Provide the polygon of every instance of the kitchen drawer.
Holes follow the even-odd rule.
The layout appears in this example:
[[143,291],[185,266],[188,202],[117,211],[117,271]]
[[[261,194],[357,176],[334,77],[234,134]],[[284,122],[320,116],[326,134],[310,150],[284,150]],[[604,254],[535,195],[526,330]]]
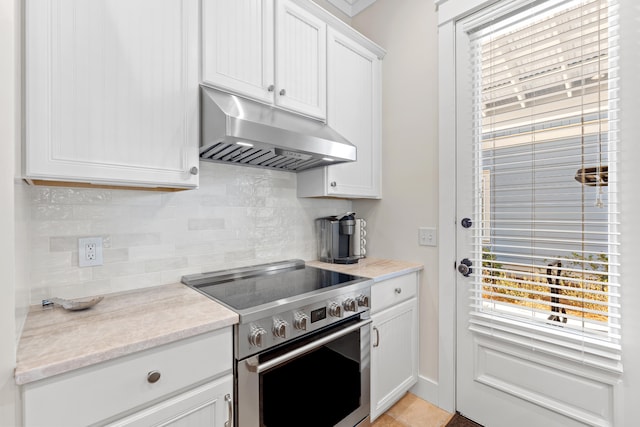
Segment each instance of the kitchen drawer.
[[[100,422],[162,398],[216,377],[232,372],[232,333],[230,327],[193,337],[67,373],[44,380],[26,384],[23,388],[25,427],[36,426],[84,426]],[[149,382],[148,377],[152,371],[160,372],[160,378],[154,383]]]
[[417,292],[417,273],[411,273],[383,281],[373,284],[371,291],[371,313],[378,312],[388,307],[392,306],[416,296]]

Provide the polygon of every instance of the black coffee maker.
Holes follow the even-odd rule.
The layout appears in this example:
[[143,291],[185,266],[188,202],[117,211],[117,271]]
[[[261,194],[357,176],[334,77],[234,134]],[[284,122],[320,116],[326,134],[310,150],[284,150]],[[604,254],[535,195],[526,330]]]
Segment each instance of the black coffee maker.
[[363,248],[364,240],[360,238],[361,232],[359,228],[360,220],[356,219],[354,212],[348,212],[342,215],[320,218],[316,219],[316,230],[318,245],[318,257],[320,261],[332,263],[347,264],[357,263],[359,259],[364,257]]

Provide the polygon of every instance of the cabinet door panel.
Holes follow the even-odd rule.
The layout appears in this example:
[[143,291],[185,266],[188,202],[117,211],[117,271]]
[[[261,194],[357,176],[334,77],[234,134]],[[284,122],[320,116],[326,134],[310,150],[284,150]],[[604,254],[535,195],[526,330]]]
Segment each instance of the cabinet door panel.
[[417,299],[410,300],[372,316],[373,324],[371,358],[371,421],[383,413],[417,382],[418,368]]
[[202,49],[203,73],[202,78],[204,83],[244,95],[265,102],[273,102],[273,91],[269,91],[269,86],[274,85],[274,39],[273,2],[269,0],[202,0]]
[[276,48],[276,105],[320,119],[326,118],[326,24],[306,11],[286,0],[278,0]]
[[230,417],[229,403],[225,400],[225,396],[233,397],[233,376],[229,375],[215,381],[181,394],[142,411],[108,425],[108,427],[144,427],[149,425],[168,427],[189,427],[200,426],[223,427]]
[[297,174],[298,186],[297,193],[299,197],[309,197],[328,196],[352,198],[381,198],[381,60],[372,52],[357,43],[350,38],[330,28],[328,32],[327,57],[327,123],[357,147],[357,161],[304,171]]
[[328,116],[328,123],[357,147],[357,162],[329,166],[328,171],[328,182],[336,182],[335,186],[328,185],[329,195],[357,195],[361,197],[380,197],[380,134],[376,131],[380,118],[379,100],[380,88],[380,63],[377,57],[340,34],[330,31],[328,44],[329,58],[328,91],[329,95]]
[[34,178],[109,183],[136,183],[195,187],[198,179],[189,173],[190,167],[197,166],[198,128],[198,75],[197,70],[198,0],[72,0],[40,1],[30,0],[26,7],[26,69],[27,177]]

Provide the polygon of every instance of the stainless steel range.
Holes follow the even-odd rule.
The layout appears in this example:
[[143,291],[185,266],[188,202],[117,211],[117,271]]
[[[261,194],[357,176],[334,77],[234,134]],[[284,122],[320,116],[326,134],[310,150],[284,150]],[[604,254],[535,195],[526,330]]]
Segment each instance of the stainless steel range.
[[348,427],[369,425],[370,398],[369,367],[370,324],[369,307],[371,280],[356,276],[306,266],[300,259],[223,271],[183,276],[182,282],[238,313],[240,321],[234,328],[235,386],[236,413],[235,422],[237,427],[330,426]]

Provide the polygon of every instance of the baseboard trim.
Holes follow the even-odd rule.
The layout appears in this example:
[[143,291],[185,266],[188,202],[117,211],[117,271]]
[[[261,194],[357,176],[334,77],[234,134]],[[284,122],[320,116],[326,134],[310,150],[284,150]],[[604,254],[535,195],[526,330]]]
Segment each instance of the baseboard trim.
[[428,378],[423,376],[419,376],[417,383],[409,391],[422,399],[427,401],[431,403],[436,406],[439,406],[438,391],[438,383]]

